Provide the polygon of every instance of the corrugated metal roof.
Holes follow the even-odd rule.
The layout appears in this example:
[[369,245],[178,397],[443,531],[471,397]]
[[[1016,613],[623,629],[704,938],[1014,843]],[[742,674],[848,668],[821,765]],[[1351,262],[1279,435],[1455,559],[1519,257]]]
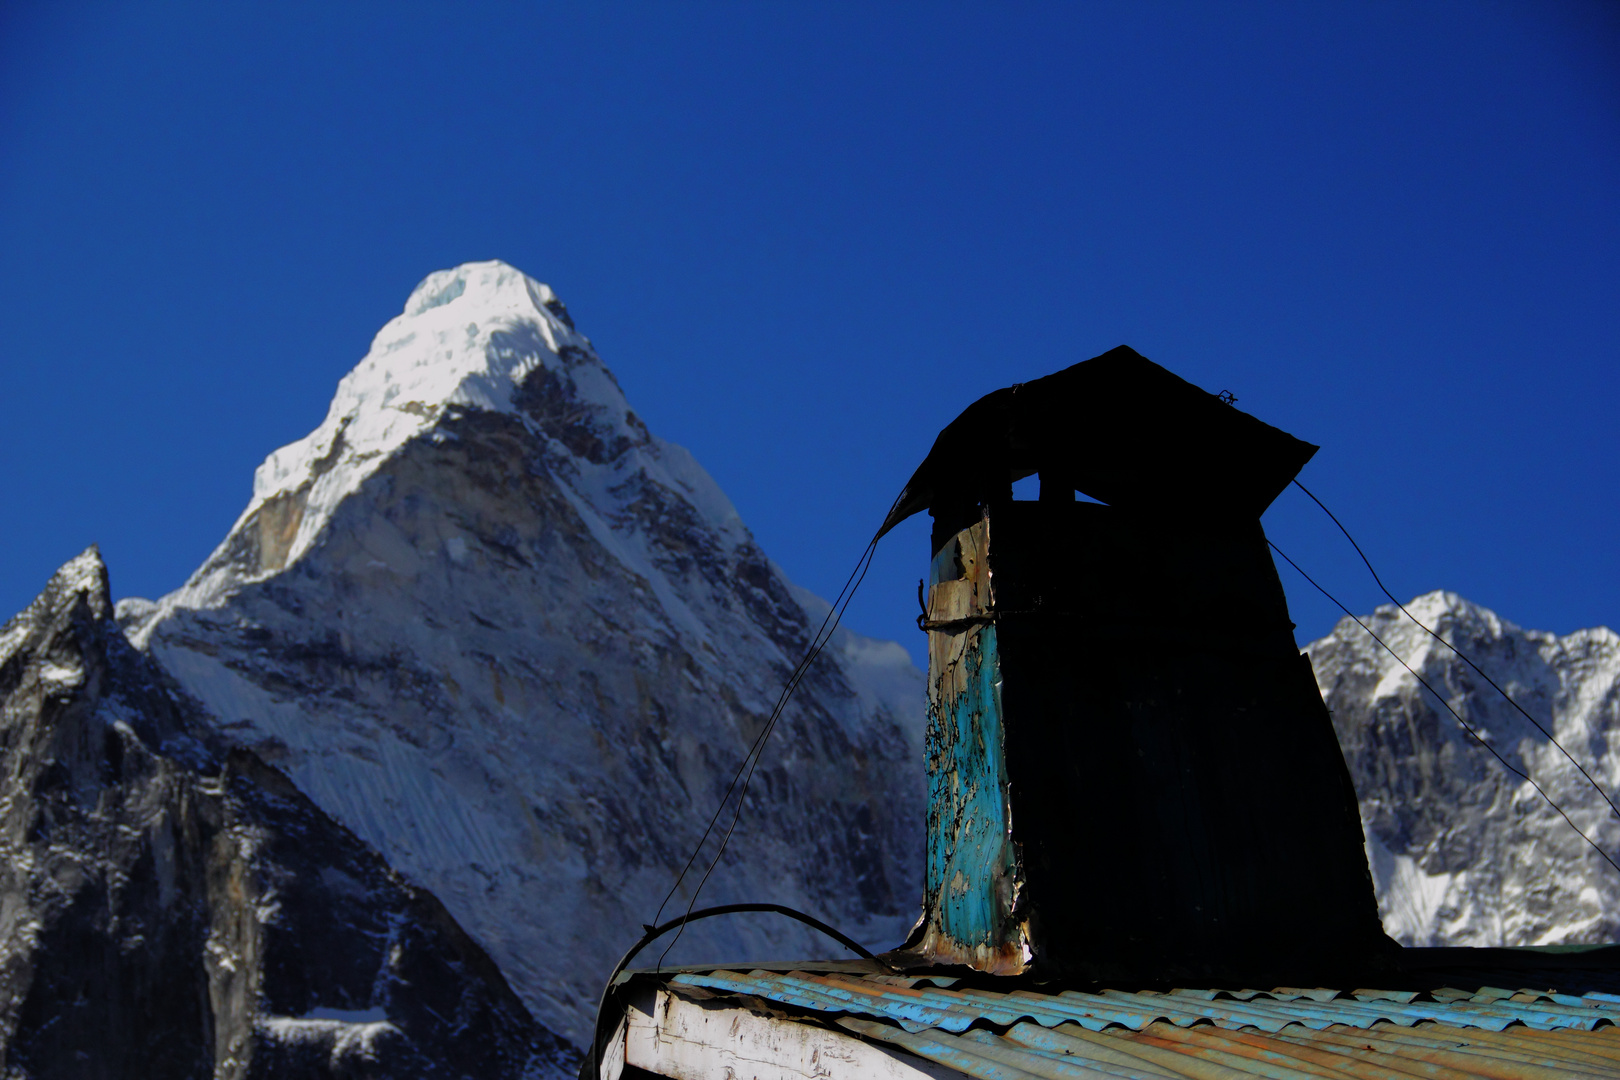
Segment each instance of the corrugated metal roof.
[[971,1076],[994,1080],[1022,1080],[1026,1077],[1194,1077],[1200,1080],[1318,1077],[1382,1080],[1493,1078],[1620,1077],[1620,995],[1598,991],[1579,995],[1501,988],[1408,991],[1277,988],[1266,991],[1175,990],[1167,992],[988,990],[936,975],[901,976],[832,971],[719,970],[667,974],[666,985],[705,996],[742,996],[774,1003],[866,1039],[885,1042]]

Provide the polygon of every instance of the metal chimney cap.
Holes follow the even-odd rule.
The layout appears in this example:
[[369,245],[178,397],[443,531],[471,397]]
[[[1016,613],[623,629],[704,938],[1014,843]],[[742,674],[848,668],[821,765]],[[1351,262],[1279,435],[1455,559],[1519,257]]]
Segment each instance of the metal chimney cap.
[[1013,482],[1038,472],[1068,484],[1089,497],[1114,506],[1143,509],[1203,509],[1256,520],[1319,449],[1244,412],[1123,346],[1040,379],[994,391],[971,405],[940,433],[879,532],[880,536],[919,511],[945,505],[972,505],[992,501]]

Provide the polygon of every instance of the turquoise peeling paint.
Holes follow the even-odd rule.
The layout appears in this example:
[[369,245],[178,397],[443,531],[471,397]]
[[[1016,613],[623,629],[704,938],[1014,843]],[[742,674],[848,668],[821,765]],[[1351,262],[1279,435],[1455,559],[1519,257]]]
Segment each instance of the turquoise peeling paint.
[[[995,952],[1020,940],[1013,913],[1016,855],[1009,836],[1010,824],[1003,740],[1000,667],[994,624],[978,624],[957,631],[965,640],[960,673],[932,671],[927,741],[930,798],[928,820],[927,894],[932,900],[931,919],[944,937],[966,949],[986,948]],[[942,559],[954,559],[955,544],[948,544],[931,569],[934,580],[951,571]]]

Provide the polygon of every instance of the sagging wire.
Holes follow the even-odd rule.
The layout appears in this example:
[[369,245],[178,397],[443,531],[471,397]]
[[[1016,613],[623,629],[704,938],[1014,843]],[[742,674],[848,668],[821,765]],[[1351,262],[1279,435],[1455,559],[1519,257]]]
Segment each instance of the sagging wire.
[[737,913],[762,912],[782,915],[796,920],[832,938],[863,959],[885,963],[858,942],[822,921],[790,907],[772,903],[740,903],[717,906],[688,913],[661,925],[646,925],[643,936],[621,958],[606,981],[597,1008],[590,1056],[582,1063],[581,1080],[601,1080],[601,1067],[606,1048],[602,1036],[603,1018],[614,984],[633,958],[649,944],[672,929],[684,928],[687,923],[713,917]]
[[1555,812],[1613,868],[1620,874],[1620,864],[1575,824],[1569,816],[1533,778],[1512,764],[1493,746],[1467,723],[1459,712],[1425,679],[1359,617],[1308,574],[1272,541],[1268,539],[1268,543],[1274,551],[1319,592],[1341,610],[1387,652],[1453,716],[1461,727],[1477,742],[1493,755],[1505,768],[1528,783]]
[[1379,589],[1403,614],[1432,638],[1451,651],[1476,673],[1519,713],[1549,740],[1578,771],[1613,811],[1616,817],[1620,819],[1620,807],[1570,752],[1559,742],[1554,734],[1521,706],[1505,689],[1498,684],[1470,657],[1414,616],[1384,584],[1365,553],[1346,527],[1326,505],[1296,479],[1292,482],[1322,510],[1344,535],[1363,562]]
[[[881,527],[868,543],[812,639],[804,655],[790,675],[765,724],[745,755],[696,846],[663,900],[648,930],[655,924],[691,869],[735,792],[737,796],[732,818],[713,857],[688,902],[687,915],[691,913],[704,887],[721,860],[738,823],[751,781],[769,738],[792,696],[838,628],[842,617],[870,568],[882,531]],[[657,967],[661,971],[664,960],[679,941],[686,924],[682,921],[674,938],[660,955]],[[885,522],[903,497],[903,493],[894,500],[884,518]]]

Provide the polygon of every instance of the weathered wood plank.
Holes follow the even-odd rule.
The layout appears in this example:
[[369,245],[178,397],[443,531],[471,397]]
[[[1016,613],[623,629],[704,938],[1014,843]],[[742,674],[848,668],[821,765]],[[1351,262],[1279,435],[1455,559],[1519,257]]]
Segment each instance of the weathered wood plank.
[[600,1071],[601,1080],[619,1080],[625,1065],[625,1040],[626,1021],[621,1018],[613,1036],[605,1046]]
[[617,1080],[625,1063],[677,1080],[845,1080],[963,1080],[963,1074],[917,1057],[810,1024],[755,1014],[732,1004],[693,1002],[659,988],[632,1002],[604,1062],[614,1061],[615,1072],[604,1071],[604,1080]]

